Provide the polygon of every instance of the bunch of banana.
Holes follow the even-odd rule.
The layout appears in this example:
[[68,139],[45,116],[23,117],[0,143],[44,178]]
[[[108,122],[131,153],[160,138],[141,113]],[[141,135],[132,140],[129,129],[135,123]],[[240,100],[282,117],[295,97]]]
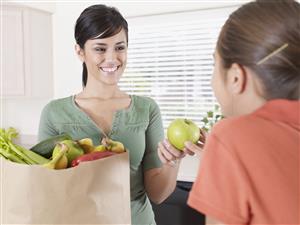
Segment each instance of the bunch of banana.
[[70,167],[73,160],[83,155],[84,153],[83,149],[76,142],[72,140],[65,140],[58,142],[52,152],[52,159],[49,163],[42,165],[45,167],[51,169],[64,169]]
[[85,138],[77,141],[78,144],[83,148],[85,153],[90,153],[96,151],[102,152],[105,151],[111,151],[116,153],[120,153],[125,152],[125,148],[122,142],[112,140],[108,138],[103,138],[100,145],[96,146],[95,147],[91,138]]
[[124,145],[120,142],[111,140],[107,138],[103,139],[101,145],[94,146],[93,142],[91,138],[84,138],[77,141],[69,140],[65,140],[58,142],[52,152],[52,160],[43,166],[47,168],[54,169],[63,169],[76,166],[81,162],[94,160],[110,156],[115,154],[120,153],[125,151]]

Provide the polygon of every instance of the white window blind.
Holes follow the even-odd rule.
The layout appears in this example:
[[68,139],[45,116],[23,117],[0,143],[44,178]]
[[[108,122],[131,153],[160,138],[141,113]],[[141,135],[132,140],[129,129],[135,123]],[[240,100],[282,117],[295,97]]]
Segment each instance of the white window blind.
[[126,70],[120,82],[120,88],[130,94],[148,96],[156,100],[161,110],[165,130],[173,119],[178,118],[188,118],[193,120],[200,126],[202,126],[201,121],[206,112],[212,109],[216,103],[210,84],[211,77],[213,70],[213,54],[220,29],[229,15],[235,8],[231,7],[225,7],[225,8],[211,9],[180,13],[130,18],[127,19],[129,26],[129,38],[128,61]]

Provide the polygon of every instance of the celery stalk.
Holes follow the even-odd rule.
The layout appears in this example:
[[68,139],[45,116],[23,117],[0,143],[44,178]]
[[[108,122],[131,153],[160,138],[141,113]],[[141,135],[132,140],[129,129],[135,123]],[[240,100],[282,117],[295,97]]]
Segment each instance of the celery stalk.
[[9,128],[7,130],[3,129],[0,129],[0,143],[1,155],[10,160],[14,162],[29,164],[44,164],[48,162],[49,162],[49,160],[41,156],[36,153],[29,150],[21,146],[17,145],[13,143],[12,139],[17,137],[18,135],[17,131],[13,128]]
[[0,155],[1,155],[5,158],[10,160],[11,161],[18,163],[27,164],[27,163],[20,158],[13,154],[5,151],[1,148],[0,149]]
[[21,152],[27,156],[32,160],[34,161],[34,164],[38,164],[41,165],[49,162],[50,160],[30,150],[23,148],[22,146],[16,145],[16,148],[20,150]]

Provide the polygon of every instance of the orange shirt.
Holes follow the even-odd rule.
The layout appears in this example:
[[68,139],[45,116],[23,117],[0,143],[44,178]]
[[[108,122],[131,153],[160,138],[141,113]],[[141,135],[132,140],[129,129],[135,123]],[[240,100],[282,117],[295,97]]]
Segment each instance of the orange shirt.
[[221,222],[229,224],[299,224],[300,205],[299,192],[299,163],[300,141],[300,101],[291,101],[279,99],[270,101],[251,114],[222,120],[214,127],[205,145],[197,178],[189,195],[188,204],[197,210]]

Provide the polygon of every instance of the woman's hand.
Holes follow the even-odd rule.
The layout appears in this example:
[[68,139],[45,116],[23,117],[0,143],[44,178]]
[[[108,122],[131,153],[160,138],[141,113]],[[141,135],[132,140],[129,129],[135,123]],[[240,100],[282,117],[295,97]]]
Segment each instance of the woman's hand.
[[176,162],[176,161],[182,158],[186,155],[186,153],[177,149],[171,145],[169,141],[166,139],[165,139],[161,142],[159,142],[158,147],[158,155],[162,163],[171,165],[172,167]]
[[205,142],[207,134],[203,131],[200,129],[201,136],[200,137],[199,141],[195,144],[189,141],[186,142],[183,151],[179,150],[172,146],[168,140],[169,139],[166,139],[161,142],[159,142],[158,147],[158,155],[161,161],[165,164],[174,165],[174,164],[177,160],[181,159],[187,155],[190,155],[199,154],[202,152]]

